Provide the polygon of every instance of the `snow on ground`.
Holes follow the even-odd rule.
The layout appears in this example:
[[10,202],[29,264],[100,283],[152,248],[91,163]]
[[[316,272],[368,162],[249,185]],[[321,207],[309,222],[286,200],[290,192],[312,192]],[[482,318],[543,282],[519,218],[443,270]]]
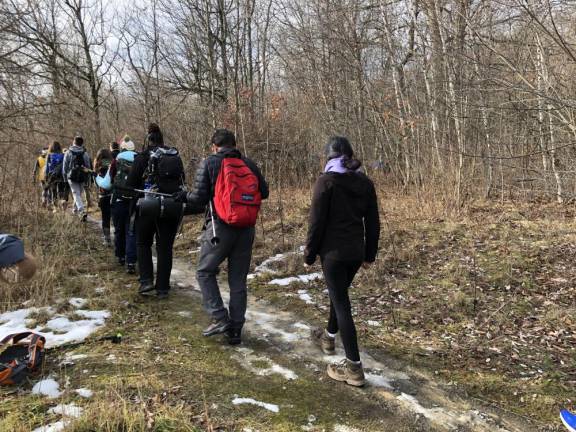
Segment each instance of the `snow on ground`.
[[269,274],[276,274],[279,272],[269,267],[271,264],[284,261],[288,257],[303,252],[305,246],[300,246],[297,251],[290,252],[277,254],[276,255],[265,260],[259,265],[255,267],[254,273],[248,275],[248,279],[253,279],[260,275]]
[[279,279],[275,279],[271,280],[268,284],[282,286],[288,286],[293,283],[297,282],[306,283],[323,278],[323,274],[319,272],[315,273],[288,277]]
[[298,294],[299,298],[307,304],[315,304],[310,294],[309,295],[307,290],[298,290]]
[[74,313],[84,318],[84,320],[72,321],[64,315],[55,315],[45,324],[32,328],[28,326],[28,320],[30,316],[36,313],[45,313],[49,315],[54,315],[54,309],[49,308],[30,308],[13,311],[0,314],[0,336],[27,331],[32,331],[45,337],[47,342],[45,347],[50,348],[69,343],[76,343],[84,341],[87,337],[105,324],[105,320],[111,315],[108,311],[99,311],[77,310]]
[[338,424],[334,426],[333,432],[361,432],[359,429],[355,428],[345,425]]
[[58,382],[51,378],[46,379],[42,380],[35,384],[32,389],[32,394],[36,394],[45,396],[52,399],[60,397],[61,393]]
[[44,426],[42,426],[33,430],[32,432],[62,432],[68,426],[69,422],[70,421],[63,420]]
[[189,311],[180,311],[176,313],[178,315],[185,318],[190,318],[192,317],[192,313]]
[[[255,355],[253,350],[248,348],[237,348],[237,354],[232,354],[231,358],[237,361],[245,369],[259,376],[267,376],[276,374],[281,376],[288,380],[294,380],[298,378],[297,374],[291,370],[284,367],[276,363],[268,357],[261,355]],[[268,367],[255,366],[255,364],[264,364]]]
[[85,388],[78,388],[80,389],[76,389],[75,391],[80,397],[88,399],[92,397],[93,395],[93,391],[89,389]]
[[253,398],[236,398],[232,400],[233,405],[248,404],[255,405],[266,409],[272,412],[277,413],[279,412],[279,406],[274,404],[266,403],[252,399]]
[[72,403],[70,404],[60,404],[48,410],[48,414],[56,414],[61,415],[64,417],[79,418],[82,414],[83,408],[79,407]]
[[79,308],[81,308],[87,304],[87,300],[83,298],[81,298],[73,297],[68,300],[68,303],[74,307]]
[[295,323],[294,322],[293,327],[294,327],[301,330],[311,330],[311,328],[309,325],[299,322]]
[[381,325],[382,324],[378,321],[368,320],[367,323],[367,325],[375,327],[380,327]]
[[278,323],[277,316],[262,312],[248,310],[247,317],[251,322],[252,325],[259,327],[258,334],[265,338],[269,334],[279,336],[284,342],[294,342],[302,338],[300,334],[285,331],[277,325]]

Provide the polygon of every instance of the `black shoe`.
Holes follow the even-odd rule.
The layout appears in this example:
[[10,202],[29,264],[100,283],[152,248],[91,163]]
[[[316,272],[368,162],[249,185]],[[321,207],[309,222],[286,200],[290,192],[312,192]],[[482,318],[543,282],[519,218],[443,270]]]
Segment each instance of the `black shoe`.
[[124,267],[125,265],[125,259],[123,258],[118,258],[117,260],[118,264],[120,267]]
[[169,298],[169,293],[165,291],[159,291],[161,292],[157,292],[156,296],[158,300],[164,300]]
[[203,330],[203,336],[207,337],[219,334],[225,333],[230,327],[230,321],[227,319],[222,319],[220,320],[214,320],[208,327]]
[[227,332],[227,336],[228,344],[231,345],[237,345],[241,344],[241,332],[242,330],[238,328],[230,328]]
[[128,274],[132,275],[136,273],[136,267],[134,263],[128,263],[126,267],[126,270]]
[[150,292],[155,290],[155,285],[151,282],[142,282],[139,289],[138,293],[142,295],[149,295]]

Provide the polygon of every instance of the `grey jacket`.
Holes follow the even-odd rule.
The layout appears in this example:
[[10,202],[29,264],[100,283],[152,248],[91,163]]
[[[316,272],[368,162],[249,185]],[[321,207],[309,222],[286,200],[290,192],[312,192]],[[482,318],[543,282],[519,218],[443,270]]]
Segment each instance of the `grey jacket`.
[[80,146],[72,145],[66,153],[64,157],[63,166],[63,175],[66,180],[68,180],[70,171],[72,170],[73,162],[74,157],[80,152],[84,152],[83,156],[84,162],[84,167],[90,169],[91,169],[91,160],[89,155],[85,148]]

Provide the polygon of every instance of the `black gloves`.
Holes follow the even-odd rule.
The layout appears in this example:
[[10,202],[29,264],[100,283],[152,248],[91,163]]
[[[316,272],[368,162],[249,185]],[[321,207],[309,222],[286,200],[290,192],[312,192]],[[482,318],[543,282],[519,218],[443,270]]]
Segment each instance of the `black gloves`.
[[187,194],[189,194],[185,191],[179,191],[172,194],[172,197],[176,202],[185,203],[187,202]]

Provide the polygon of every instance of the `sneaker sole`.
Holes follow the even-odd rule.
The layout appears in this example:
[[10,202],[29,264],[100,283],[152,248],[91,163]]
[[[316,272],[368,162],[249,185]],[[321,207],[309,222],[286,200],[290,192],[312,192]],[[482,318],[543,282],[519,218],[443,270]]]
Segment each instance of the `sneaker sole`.
[[347,379],[345,378],[343,379],[336,375],[333,375],[330,368],[328,368],[327,371],[327,375],[332,379],[338,382],[344,382],[349,385],[352,386],[357,387],[361,387],[365,386],[366,382],[366,380],[357,380]]
[[208,337],[224,333],[228,331],[230,327],[230,323],[226,325],[221,327],[217,329],[215,329],[209,332],[204,332],[202,333],[204,337]]
[[572,426],[566,423],[565,419],[560,415],[560,418],[564,426],[571,432],[576,432],[576,429]]

